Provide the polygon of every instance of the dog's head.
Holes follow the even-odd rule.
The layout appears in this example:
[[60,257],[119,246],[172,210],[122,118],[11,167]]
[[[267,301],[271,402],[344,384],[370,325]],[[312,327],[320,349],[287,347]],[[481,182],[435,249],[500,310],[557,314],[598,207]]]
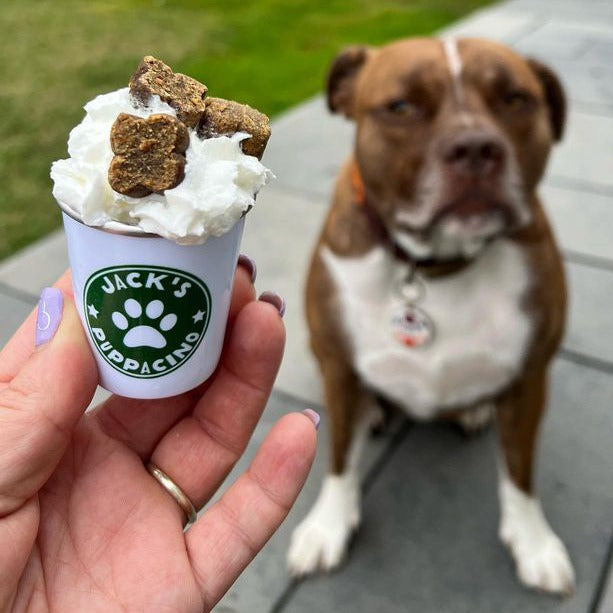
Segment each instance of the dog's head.
[[357,128],[355,157],[370,201],[398,242],[416,257],[451,257],[472,255],[492,237],[529,223],[535,188],[542,175],[552,143],[561,139],[565,117],[565,96],[556,75],[541,63],[524,58],[501,44],[479,39],[441,40],[433,39],[413,39],[396,42],[379,49],[358,46],[343,51],[334,61],[328,77],[327,95],[329,108],[356,121]]

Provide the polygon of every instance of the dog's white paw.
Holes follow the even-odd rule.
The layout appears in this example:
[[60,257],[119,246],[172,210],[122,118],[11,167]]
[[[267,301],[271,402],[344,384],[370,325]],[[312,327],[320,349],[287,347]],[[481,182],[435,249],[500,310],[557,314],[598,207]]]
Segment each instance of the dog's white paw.
[[457,418],[460,426],[466,435],[475,435],[481,432],[487,428],[493,420],[495,413],[495,407],[493,403],[486,402],[476,407],[462,412]]
[[292,536],[287,558],[289,571],[295,577],[303,576],[319,570],[329,571],[339,566],[346,554],[351,536],[360,523],[359,488],[356,477],[352,475],[331,475],[326,477],[317,501],[305,519],[297,526]]
[[525,586],[549,593],[568,596],[574,592],[575,576],[572,564],[565,546],[548,524],[538,500],[525,494],[513,485],[509,480],[505,479],[501,484],[500,490],[501,504],[501,520],[499,534],[501,540],[509,549],[514,559],[518,577]]

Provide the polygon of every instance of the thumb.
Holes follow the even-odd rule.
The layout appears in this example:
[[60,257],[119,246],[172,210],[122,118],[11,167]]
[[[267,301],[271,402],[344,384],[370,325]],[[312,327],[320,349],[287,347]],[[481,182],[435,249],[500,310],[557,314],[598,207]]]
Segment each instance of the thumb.
[[0,383],[0,518],[16,510],[39,490],[55,469],[66,449],[75,426],[91,400],[97,384],[97,369],[74,305],[58,288],[46,288],[42,293],[37,312],[35,350],[31,352],[14,376]]

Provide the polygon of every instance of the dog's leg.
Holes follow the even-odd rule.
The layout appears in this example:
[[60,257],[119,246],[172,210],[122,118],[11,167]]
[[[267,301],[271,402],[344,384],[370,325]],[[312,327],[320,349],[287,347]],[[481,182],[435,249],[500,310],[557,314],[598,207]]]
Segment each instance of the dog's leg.
[[318,498],[307,516],[294,531],[288,553],[288,566],[291,574],[298,577],[320,570],[330,570],[338,566],[345,556],[352,534],[360,522],[360,506],[359,461],[376,413],[370,410],[374,401],[369,393],[362,389],[354,374],[347,368],[325,363],[322,368],[329,416],[332,457],[330,471],[324,480]]
[[566,548],[547,522],[540,503],[533,492],[533,464],[539,424],[544,413],[546,400],[547,374],[544,370],[538,374],[528,375],[510,389],[498,402],[498,424],[502,454],[502,461],[499,470],[499,495],[501,511],[499,534],[502,541],[509,549],[515,561],[517,573],[520,580],[526,586],[554,594],[568,595],[574,591],[574,571]]

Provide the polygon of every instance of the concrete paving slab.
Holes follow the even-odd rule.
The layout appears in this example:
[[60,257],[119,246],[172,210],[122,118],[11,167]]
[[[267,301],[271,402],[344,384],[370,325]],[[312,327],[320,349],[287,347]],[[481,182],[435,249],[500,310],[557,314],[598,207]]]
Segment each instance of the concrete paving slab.
[[[565,60],[558,58],[550,58],[539,51],[531,52],[527,49],[526,54],[543,60],[560,76],[568,98],[570,108],[583,113],[599,116],[613,116],[613,68],[609,65],[599,64],[585,60]],[[613,54],[610,57],[613,62]]]
[[568,262],[566,266],[570,295],[569,321],[566,336],[563,342],[564,347],[608,362],[613,364],[613,310],[611,306],[611,298],[613,294],[613,271],[593,268],[588,266]]
[[326,212],[326,208],[296,193],[277,186],[272,185],[261,192],[257,205],[248,216],[241,249],[257,261],[258,275],[256,283],[258,291],[273,290],[286,299],[285,323],[288,333],[284,358],[276,384],[277,388],[312,402],[321,403],[320,385],[317,367],[309,349],[303,302],[305,277],[312,250],[323,223]]
[[354,130],[352,123],[337,115],[332,115],[327,111],[323,96],[316,97],[298,106],[274,122],[270,143],[262,161],[273,169],[278,178],[277,183],[280,187],[297,190],[311,196],[314,201],[323,205],[328,203],[333,183],[341,163],[350,153]]
[[613,574],[610,574],[600,606],[595,613],[613,613]]
[[559,361],[553,371],[552,407],[544,428],[539,484],[543,503],[551,523],[566,542],[574,562],[578,576],[577,593],[569,600],[559,600],[524,590],[516,581],[512,564],[497,538],[497,518],[495,446],[493,433],[468,442],[444,426],[420,426],[410,432],[365,498],[363,530],[358,534],[348,564],[332,576],[304,581],[283,611],[287,613],[326,611],[358,613],[362,611],[462,613],[587,612],[606,552],[613,518],[613,473],[610,469],[610,433],[613,423],[610,400],[613,395],[613,378],[591,370]]
[[573,36],[568,40],[562,33],[558,36],[554,36],[552,32],[547,32],[545,37],[538,36],[545,26],[543,27],[516,42],[513,46],[524,55],[536,57],[544,61],[551,62],[554,60],[566,62],[576,60],[584,54],[591,41],[582,36]]
[[501,4],[500,8],[504,11],[529,11],[541,22],[547,21],[553,17],[560,20],[564,19],[573,23],[596,23],[604,27],[608,24],[613,24],[613,5],[607,0],[583,0],[579,3],[575,0],[511,0]]
[[613,53],[613,40],[596,40],[586,52],[584,56],[586,60],[601,64],[608,64]]
[[63,231],[58,230],[27,247],[16,254],[0,263],[0,281],[27,293],[38,296],[43,288],[53,283],[68,267],[68,260]]
[[[306,514],[318,492],[321,480],[327,469],[328,461],[328,429],[324,412],[318,436],[318,452],[312,471],[295,506],[282,526],[255,560],[246,570],[215,609],[215,613],[262,613],[269,611],[286,589],[290,581],[286,568],[285,558],[292,531]],[[283,415],[289,412],[302,410],[313,405],[305,403],[286,394],[274,392],[245,454],[225,483],[221,490],[225,490],[246,468],[272,425]],[[386,436],[373,438],[367,445],[363,471],[365,475],[379,460],[389,442],[402,424],[397,420],[389,429]],[[326,610],[317,608],[317,612]]]
[[613,117],[597,116],[580,112],[569,113],[567,132],[564,141],[553,150],[553,154],[549,167],[549,174],[554,177],[560,177],[574,181],[580,184],[590,184],[596,188],[600,188],[606,193],[610,193],[613,188],[613,174],[611,170],[613,166]]
[[523,54],[537,58],[547,63],[555,70],[562,80],[571,103],[571,108],[586,110],[600,114],[613,114],[613,71],[610,66],[613,59],[613,28],[594,23],[586,24],[565,22],[554,19],[544,24],[517,41],[514,46]]
[[95,393],[93,398],[87,410],[94,408],[105,400],[112,394],[99,386],[98,386]]
[[14,295],[8,295],[0,289],[0,311],[1,315],[0,324],[0,349],[4,346],[35,306],[32,302],[19,298]]
[[611,228],[613,228],[613,200],[611,196],[607,196],[544,184],[540,191],[545,206],[559,243],[562,249],[595,257],[608,259],[613,261],[613,241],[611,237]]
[[494,7],[483,9],[474,13],[456,24],[443,30],[446,35],[458,37],[478,37],[485,36],[508,43],[511,43],[538,26],[538,22],[531,10],[517,10],[513,9],[505,10],[504,6],[495,5]]
[[[560,19],[558,15],[553,10],[550,18],[539,26],[519,39],[516,44],[520,47],[533,44],[539,46],[551,48],[559,57],[563,57],[567,59],[584,57],[593,46],[601,42],[611,42],[613,38],[613,32],[607,24],[595,19],[590,22],[584,22],[577,20]],[[590,4],[585,2],[586,15],[590,14]],[[575,1],[575,9],[579,6]],[[598,58],[602,62],[606,58]],[[584,12],[582,8],[579,12]]]

